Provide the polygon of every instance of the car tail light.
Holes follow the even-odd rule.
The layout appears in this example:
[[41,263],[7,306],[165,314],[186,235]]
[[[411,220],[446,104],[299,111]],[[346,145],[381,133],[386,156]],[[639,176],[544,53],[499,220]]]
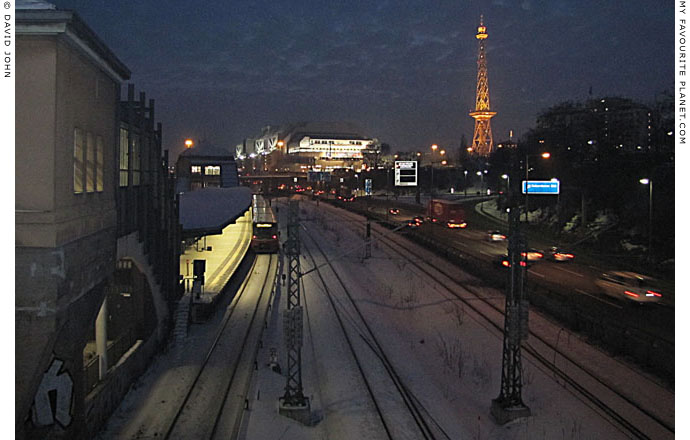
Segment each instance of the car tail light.
[[649,290],[648,290],[646,294],[646,296],[651,296],[662,297],[662,294]]
[[625,294],[629,296],[637,298],[638,296],[639,298],[639,295],[633,292],[627,290],[623,292],[625,293]]
[[506,260],[503,260],[501,263],[502,265],[506,267],[510,267],[510,262]]
[[524,267],[528,266],[527,265],[525,261],[520,261],[520,266]]
[[277,235],[272,235],[273,240],[274,239],[277,239]]
[[252,238],[255,239],[258,237],[255,235],[253,235]]

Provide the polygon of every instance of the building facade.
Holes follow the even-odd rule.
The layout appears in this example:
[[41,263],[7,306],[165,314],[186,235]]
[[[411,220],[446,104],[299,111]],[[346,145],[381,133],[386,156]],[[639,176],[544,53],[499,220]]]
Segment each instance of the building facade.
[[[15,364],[15,401],[17,434],[20,439],[28,431],[60,431],[66,435],[83,433],[84,423],[83,350],[89,329],[99,312],[116,259],[116,214],[115,191],[117,112],[121,82],[129,78],[130,72],[75,13],[50,9],[21,10],[18,4],[16,14],[17,55],[16,100],[15,225],[16,229],[15,304],[16,357]],[[53,410],[48,397],[50,392],[57,392],[58,406]]]
[[161,127],[153,128],[153,102],[133,101],[131,87],[128,101],[120,103],[121,84],[131,76],[127,68],[74,12],[57,10],[47,3],[17,4],[16,19],[17,49],[15,179],[15,424],[16,438],[90,438],[119,402],[164,340],[170,319],[169,307],[178,293],[179,231],[173,181],[160,150]]
[[302,122],[279,127],[266,126],[260,135],[237,146],[238,159],[251,159],[252,164],[248,167],[245,163],[245,171],[255,171],[259,168],[266,172],[306,172],[310,170],[327,171],[344,168],[361,169],[366,155],[380,153],[380,146],[376,139],[362,135],[357,127],[352,124],[339,122]]
[[237,167],[234,157],[227,151],[223,149],[201,141],[198,145],[187,149],[178,156],[176,165],[177,189],[178,193],[197,190],[204,188],[222,188],[239,186]]

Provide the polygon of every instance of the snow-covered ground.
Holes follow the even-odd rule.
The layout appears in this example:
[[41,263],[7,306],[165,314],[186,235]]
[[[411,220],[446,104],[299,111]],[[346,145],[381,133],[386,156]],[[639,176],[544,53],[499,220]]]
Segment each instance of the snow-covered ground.
[[[442,289],[407,262],[375,242],[371,247],[372,257],[363,260],[363,238],[351,229],[351,222],[333,207],[323,204],[317,209],[315,204],[305,201],[301,203],[302,244],[318,255],[312,240],[316,240],[329,256],[406,385],[452,439],[611,439],[628,438],[616,425],[590,406],[527,356],[523,357],[523,402],[531,408],[531,417],[500,426],[489,417],[491,400],[497,397],[500,387],[502,335],[467,307],[445,295]],[[325,439],[384,438],[360,374],[343,342],[344,337],[315,271],[303,276],[302,293],[306,310],[302,356],[304,392],[310,398],[313,426],[305,426],[278,414],[278,399],[284,393],[286,361],[283,347],[281,313],[285,305],[285,287],[277,300],[258,355],[257,369],[248,397],[249,408],[244,414],[241,439]],[[137,438],[117,436],[117,428],[134,416],[141,419],[161,417],[159,401],[172,397],[180,389],[170,384],[185,384],[185,366],[199,362],[206,338],[213,334],[215,322],[192,326],[184,348],[163,354],[129,394],[100,438]],[[334,275],[324,268],[323,275],[334,293],[340,292]],[[300,268],[304,273],[314,266],[304,251]],[[402,428],[402,438],[417,438],[414,428]],[[270,367],[276,359],[282,368],[281,374]],[[342,298],[335,303],[344,310],[346,301]],[[354,320],[345,319],[346,326],[354,327]],[[383,381],[384,377],[369,377],[373,381]],[[288,209],[279,209],[282,216]]]
[[[302,203],[305,231],[302,244],[312,249],[310,234],[333,257],[355,250],[333,261],[350,290],[354,292],[360,307],[408,386],[452,439],[605,439],[628,438],[612,424],[527,357],[523,359],[524,375],[523,399],[533,412],[531,417],[499,427],[489,416],[490,403],[498,394],[500,386],[502,336],[468,309],[444,296],[438,286],[433,285],[402,259],[386,253],[382,246],[372,245],[372,258],[362,261],[362,238],[349,229],[343,216],[321,214],[333,208],[322,206],[317,213],[313,204]],[[366,427],[373,423],[367,416],[366,390],[360,386],[357,390],[356,370],[347,367],[347,359],[335,359],[350,356],[345,348],[334,349],[342,335],[323,294],[313,272],[305,277],[303,294],[309,311],[304,350],[304,386],[306,394],[314,397],[313,411],[325,418],[314,428],[306,428],[276,415],[275,397],[266,397],[267,391],[274,396],[281,394],[284,378],[264,367],[258,374],[254,389],[261,389],[261,401],[250,402],[251,411],[246,413],[247,439],[269,438],[265,434],[277,435],[281,438],[322,438],[337,439],[356,438],[345,428]],[[301,262],[303,273],[313,266],[306,257]],[[336,278],[324,271],[329,286],[337,285]],[[280,348],[280,339],[274,339],[268,346]],[[266,349],[259,356],[266,356]]]

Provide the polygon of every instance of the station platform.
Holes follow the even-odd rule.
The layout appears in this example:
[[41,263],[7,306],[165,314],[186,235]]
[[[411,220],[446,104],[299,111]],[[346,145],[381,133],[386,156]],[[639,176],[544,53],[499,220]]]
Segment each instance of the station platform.
[[[244,215],[238,218],[236,222],[227,226],[222,230],[222,234],[205,236],[193,245],[183,250],[180,259],[180,272],[185,282],[185,296],[191,296],[190,300],[193,308],[202,309],[212,308],[228,282],[239,266],[250,247],[252,228],[252,219],[249,209]],[[193,288],[194,273],[194,260],[205,260],[205,278],[203,286],[198,291]]]

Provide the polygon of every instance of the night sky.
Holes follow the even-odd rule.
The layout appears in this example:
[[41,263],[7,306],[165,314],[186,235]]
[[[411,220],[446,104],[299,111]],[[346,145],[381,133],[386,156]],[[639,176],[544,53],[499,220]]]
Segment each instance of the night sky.
[[445,148],[459,146],[462,134],[471,142],[474,123],[467,113],[474,107],[478,48],[475,33],[482,13],[489,36],[486,44],[492,110],[499,113],[491,120],[495,141],[506,140],[511,129],[519,136],[534,125],[537,113],[564,100],[580,101],[592,96],[623,96],[651,104],[656,94],[673,89],[674,2],[668,1],[523,0],[465,1],[349,1],[345,2],[236,0],[215,2],[181,1],[155,2],[151,1],[53,0],[57,8],[75,10],[132,72],[131,83],[156,101],[156,119],[163,124],[164,146],[176,158],[185,137],[202,138],[218,146],[231,149],[243,139],[257,135],[262,127],[300,121],[347,121],[356,123],[365,135],[390,143],[394,151],[426,148],[434,142]]

